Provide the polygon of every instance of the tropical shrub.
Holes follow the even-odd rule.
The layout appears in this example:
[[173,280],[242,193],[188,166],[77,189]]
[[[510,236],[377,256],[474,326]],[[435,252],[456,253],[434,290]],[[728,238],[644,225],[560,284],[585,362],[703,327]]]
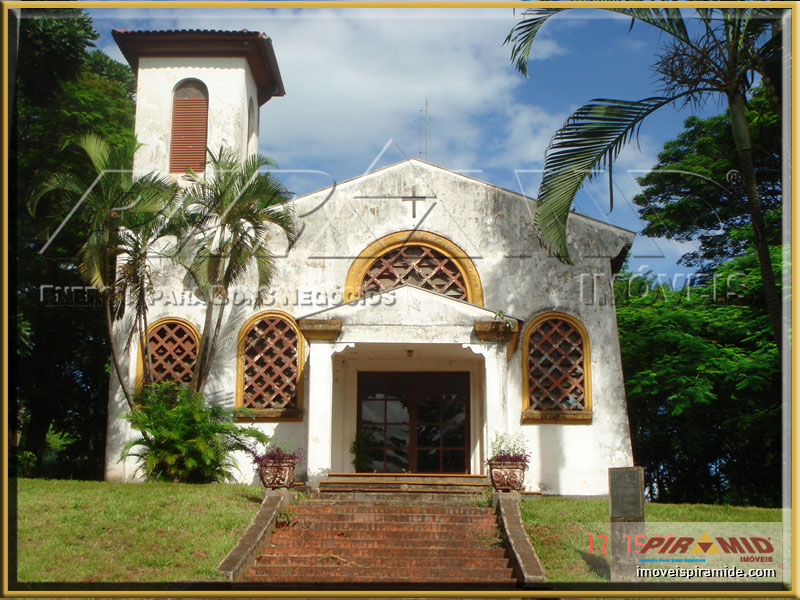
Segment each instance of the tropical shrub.
[[250,454],[255,454],[253,446],[254,442],[267,443],[270,438],[259,430],[239,426],[234,419],[237,413],[215,403],[205,404],[202,395],[171,381],[149,386],[136,396],[135,409],[124,417],[131,422],[132,427],[141,432],[141,436],[125,444],[120,460],[128,456],[139,457],[146,480],[191,483],[209,483],[230,480],[236,467],[230,455],[235,451],[244,451]]

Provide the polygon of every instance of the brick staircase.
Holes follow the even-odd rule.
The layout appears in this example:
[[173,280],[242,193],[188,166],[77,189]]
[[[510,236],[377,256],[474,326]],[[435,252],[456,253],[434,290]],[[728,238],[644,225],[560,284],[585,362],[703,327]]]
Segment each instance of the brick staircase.
[[410,495],[383,493],[380,500],[356,500],[324,498],[302,502],[283,511],[277,527],[243,581],[267,586],[273,589],[463,589],[514,589],[517,583],[500,536],[494,509],[454,501],[423,502]]
[[342,499],[348,497],[364,497],[364,494],[380,494],[388,492],[392,494],[413,494],[419,499],[450,499],[459,501],[459,496],[465,497],[491,491],[490,483],[486,475],[440,474],[432,475],[420,474],[354,473],[332,473],[319,483],[320,496]]

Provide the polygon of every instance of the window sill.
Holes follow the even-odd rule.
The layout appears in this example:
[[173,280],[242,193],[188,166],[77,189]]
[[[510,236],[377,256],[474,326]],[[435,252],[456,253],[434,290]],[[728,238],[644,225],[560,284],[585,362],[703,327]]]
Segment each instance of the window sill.
[[593,415],[592,411],[568,411],[556,410],[552,411],[532,410],[527,410],[522,412],[522,424],[565,424],[586,425],[591,424]]
[[251,422],[297,421],[303,421],[303,411],[299,409],[273,409],[250,409],[249,411],[252,416],[241,416],[237,417],[237,421],[242,423]]

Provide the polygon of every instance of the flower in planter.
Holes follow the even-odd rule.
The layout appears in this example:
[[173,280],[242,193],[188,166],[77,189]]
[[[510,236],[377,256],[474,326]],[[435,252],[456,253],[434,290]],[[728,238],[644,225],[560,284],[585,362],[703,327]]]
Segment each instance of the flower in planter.
[[301,449],[289,451],[280,446],[274,445],[266,445],[264,453],[254,453],[252,459],[253,464],[257,467],[258,473],[263,485],[268,488],[290,487],[294,481],[295,464],[302,460],[303,456]]
[[522,433],[512,434],[496,434],[491,444],[491,449],[489,463],[498,462],[510,462],[521,463],[527,466],[531,459],[531,455],[526,446],[526,441]]
[[274,445],[266,445],[264,453],[253,453],[252,463],[259,467],[277,462],[290,461],[297,463],[303,459],[303,454],[300,448],[290,452],[280,446]]
[[490,457],[488,461],[491,483],[496,490],[521,490],[524,484],[524,473],[530,460],[531,456],[527,449],[525,439],[521,432],[513,435],[507,434],[500,434],[496,435],[491,445]]

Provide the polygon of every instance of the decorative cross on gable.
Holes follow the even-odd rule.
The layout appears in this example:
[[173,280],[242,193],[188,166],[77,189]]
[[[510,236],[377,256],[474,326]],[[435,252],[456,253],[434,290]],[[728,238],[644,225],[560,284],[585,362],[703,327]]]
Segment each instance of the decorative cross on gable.
[[412,214],[411,213],[412,218],[417,218],[416,209],[416,203],[419,201],[423,202],[427,199],[437,197],[434,195],[429,196],[421,195],[417,195],[416,191],[416,187],[412,187],[411,194],[409,195],[395,196],[391,195],[379,196],[373,196],[369,195],[365,196],[355,196],[355,198],[364,199],[394,199],[399,197],[402,202],[411,202]]
[[412,192],[411,196],[407,196],[400,198],[404,202],[411,202],[412,208],[412,218],[416,218],[416,202],[420,201],[424,202],[427,197],[425,196],[416,196],[416,189],[412,187]]

